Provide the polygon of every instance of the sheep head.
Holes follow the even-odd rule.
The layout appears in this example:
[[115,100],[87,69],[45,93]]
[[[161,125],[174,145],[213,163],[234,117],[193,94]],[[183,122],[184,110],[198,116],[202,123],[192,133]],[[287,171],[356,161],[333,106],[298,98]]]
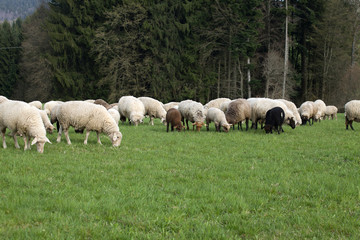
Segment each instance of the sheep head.
[[192,125],[196,127],[196,131],[198,131],[199,132],[202,127],[202,126],[206,126],[207,125],[203,123],[205,122],[194,122],[196,123],[192,123],[194,124]]
[[110,134],[109,137],[112,142],[112,146],[115,147],[116,147],[120,146],[122,140],[122,136],[121,132],[114,132]]
[[46,142],[50,143],[51,144],[50,140],[45,136],[41,137],[35,136],[35,137],[31,144],[32,145],[36,144],[37,148],[37,150],[39,153],[43,153],[44,151],[44,146]]

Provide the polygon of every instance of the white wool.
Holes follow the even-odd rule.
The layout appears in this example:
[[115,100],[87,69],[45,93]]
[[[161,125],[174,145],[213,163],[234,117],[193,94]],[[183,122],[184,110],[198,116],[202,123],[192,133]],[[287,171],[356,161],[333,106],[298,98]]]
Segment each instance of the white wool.
[[179,110],[183,118],[186,119],[191,122],[201,122],[201,123],[205,121],[206,113],[206,111],[204,107],[201,103],[193,101],[194,100],[185,100],[179,103]]
[[212,107],[210,108],[209,108],[207,112],[206,119],[207,124],[214,122],[215,126],[219,126],[223,127],[227,132],[230,128],[230,124],[227,121],[225,115],[225,113],[218,108]]
[[164,105],[164,109],[167,111],[172,108],[178,109],[179,102],[170,102],[165,104]]
[[314,106],[314,102],[310,101],[305,101],[307,102],[302,103],[298,111],[300,115],[302,118],[305,117],[308,119],[315,118],[315,114],[317,113],[317,109],[315,105]]
[[47,132],[52,133],[54,129],[54,127],[51,123],[45,110],[40,110],[36,108],[39,112],[43,122],[44,126],[47,131]]
[[120,115],[118,111],[113,108],[109,108],[111,109],[108,109],[108,111],[113,118],[118,125],[120,120]]
[[229,102],[232,100],[228,98],[216,98],[218,99],[214,99],[205,104],[204,106],[206,109],[210,109],[212,107],[220,109],[221,104],[225,102]]
[[42,108],[42,103],[39,101],[34,101],[27,103],[31,106],[37,107],[36,108],[41,110]]
[[315,119],[317,120],[321,119],[320,120],[324,118],[326,109],[326,104],[321,100],[319,99],[315,101],[314,104],[317,108],[317,112],[315,114]]
[[221,103],[219,109],[225,113],[227,111],[229,104],[231,101],[232,100],[228,101],[225,101]]
[[[25,145],[25,150],[30,148],[30,139],[34,137],[34,143],[36,143],[38,151],[42,153],[44,149],[45,142],[49,142],[46,136],[46,131],[39,110],[22,101],[15,101],[9,100],[0,104],[0,126],[1,130],[6,128],[10,129],[13,134],[14,132],[15,147],[17,143],[16,138],[16,133],[18,133],[24,137]],[[3,145],[6,149],[5,137],[3,135]]]
[[53,107],[55,106],[64,103],[61,101],[49,101],[48,103],[47,101],[44,105],[44,109],[48,115],[49,115]]
[[4,96],[1,96],[0,94],[0,104],[3,102],[10,100]]
[[296,106],[293,102],[283,99],[275,99],[278,100],[284,103],[287,107],[293,114],[295,118],[295,124],[297,125],[301,125],[302,123],[302,121],[300,115]]
[[145,107],[143,103],[137,98],[133,96],[124,96],[119,99],[118,106],[121,117],[127,118],[131,122],[135,124],[136,127],[139,123],[142,123],[145,116]]
[[[120,146],[122,136],[119,130],[118,125],[107,110],[102,106],[83,101],[70,101],[62,104],[58,107],[57,114],[57,118],[61,126],[62,130],[65,134],[68,144],[71,144],[70,140],[68,136],[68,130],[70,126],[71,126],[78,130],[83,129],[87,131],[86,137],[84,142],[86,145],[88,135],[90,131],[95,131],[98,136],[98,143],[101,144],[99,134],[103,132],[109,137],[112,142],[113,146]],[[58,143],[61,139],[61,133],[59,131],[58,139]]]
[[163,124],[165,121],[166,115],[166,111],[164,107],[164,104],[157,100],[149,97],[139,97],[138,99],[144,104],[145,110],[145,115],[148,115],[150,118],[150,124],[153,125],[154,125],[153,120],[155,118],[159,118]]

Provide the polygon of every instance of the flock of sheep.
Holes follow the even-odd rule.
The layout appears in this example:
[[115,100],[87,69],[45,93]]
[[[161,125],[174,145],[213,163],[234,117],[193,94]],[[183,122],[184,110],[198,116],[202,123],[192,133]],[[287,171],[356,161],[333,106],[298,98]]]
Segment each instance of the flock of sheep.
[[[0,126],[3,142],[3,147],[6,148],[5,134],[6,128],[11,131],[10,135],[14,138],[15,148],[20,148],[17,139],[18,134],[23,137],[25,146],[23,150],[30,149],[30,145],[36,144],[38,152],[43,153],[45,143],[50,142],[45,133],[52,133],[56,122],[58,134],[57,142],[61,141],[62,133],[64,133],[67,143],[71,144],[68,131],[71,126],[76,132],[81,133],[86,132],[84,143],[86,145],[91,131],[97,132],[97,142],[101,144],[100,133],[105,133],[110,139],[113,146],[119,146],[123,137],[119,129],[119,121],[125,122],[127,120],[135,126],[143,122],[146,115],[150,118],[150,124],[154,125],[153,118],[159,118],[167,127],[167,131],[176,129],[179,131],[189,129],[189,121],[198,132],[204,125],[209,131],[209,123],[214,122],[216,131],[228,131],[237,124],[242,130],[242,123],[246,123],[246,131],[249,127],[249,120],[251,120],[253,128],[257,129],[258,122],[263,127],[264,122],[266,132],[274,126],[279,133],[283,122],[289,125],[293,128],[297,125],[313,124],[314,120],[319,121],[327,117],[335,119],[338,109],[334,106],[326,106],[322,100],[306,101],[298,109],[293,102],[282,99],[257,98],[241,99],[217,98],[204,105],[192,100],[186,100],[179,102],[172,102],[164,104],[157,100],[149,97],[122,96],[118,103],[110,104],[101,99],[96,100],[74,101],[63,102],[59,101],[50,101],[44,104],[38,101],[27,103],[20,101],[10,100],[0,95]],[[345,104],[346,130],[349,126],[353,129],[352,121],[360,121],[360,101],[354,100]],[[274,110],[272,115],[270,110]]]

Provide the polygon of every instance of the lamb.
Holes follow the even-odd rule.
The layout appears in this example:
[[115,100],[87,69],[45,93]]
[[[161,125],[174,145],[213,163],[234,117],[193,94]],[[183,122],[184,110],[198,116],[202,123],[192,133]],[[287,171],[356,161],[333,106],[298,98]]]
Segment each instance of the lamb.
[[360,100],[351,100],[345,104],[345,123],[347,131],[348,129],[349,124],[351,128],[353,131],[354,129],[352,125],[353,121],[358,122],[360,122]]
[[214,107],[210,107],[207,112],[206,119],[207,131],[209,131],[209,124],[213,121],[215,125],[216,131],[222,132],[221,131],[221,127],[223,128],[225,132],[228,132],[231,126],[227,121],[225,115],[225,113],[218,108]]
[[192,100],[184,100],[179,103],[179,110],[182,116],[183,125],[185,125],[184,121],[186,120],[187,130],[189,130],[188,120],[189,121],[193,123],[193,131],[195,126],[196,126],[196,131],[200,131],[203,125],[204,127],[205,115],[205,110],[202,104],[198,102],[196,102]]
[[41,110],[42,108],[42,103],[39,101],[34,101],[27,103],[31,106],[37,107],[36,108]]
[[161,102],[155,99],[148,97],[139,97],[138,99],[144,104],[145,110],[145,115],[147,115],[150,117],[150,121],[149,124],[154,125],[154,121],[153,123],[154,118],[159,118],[163,124],[164,122],[165,124],[166,112],[166,111],[163,106],[165,106]]
[[251,108],[249,103],[244,99],[236,99],[238,100],[231,101],[228,106],[228,108],[225,114],[227,122],[233,125],[233,128],[236,123],[238,123],[238,130],[240,125],[242,130],[242,128],[241,123],[242,125],[242,121],[246,121],[246,130],[248,130],[248,126],[249,120],[251,116]]
[[119,99],[118,106],[119,111],[122,121],[127,118],[128,119],[130,124],[132,123],[136,126],[140,123],[142,123],[145,115],[145,107],[143,103],[138,99],[136,97],[130,96],[124,96]]
[[209,108],[214,107],[220,109],[221,104],[225,102],[229,102],[232,100],[228,98],[216,98],[218,99],[214,99],[210,101],[206,104],[203,106],[207,109],[211,109]]
[[30,143],[31,137],[35,139],[31,142],[31,146],[32,145],[36,144],[38,153],[44,153],[44,146],[46,142],[51,143],[46,136],[46,131],[38,109],[35,108],[22,101],[15,101],[9,100],[0,104],[0,129],[2,134],[3,142],[3,148],[7,148],[5,137],[6,128],[9,128],[12,133],[14,133],[13,136],[16,148],[20,148],[19,144],[18,144],[16,135],[17,133],[23,136],[25,147],[24,145],[24,150],[30,149]]
[[251,111],[251,119],[256,129],[257,127],[257,122],[259,121],[264,122],[266,118],[266,112],[271,109],[275,107],[281,107],[284,111],[285,115],[285,119],[284,122],[288,124],[290,127],[294,129],[296,127],[294,114],[289,110],[283,102],[276,100],[269,99],[265,98],[261,98],[253,102],[252,108]]
[[302,123],[302,121],[300,115],[296,106],[293,102],[283,99],[276,99],[284,103],[288,109],[292,112],[295,118],[295,124],[297,125],[301,125]]
[[285,117],[285,113],[283,109],[280,107],[275,107],[267,111],[266,115],[265,126],[264,128],[266,133],[271,133],[272,135],[272,131],[273,127],[280,135],[280,129],[283,133],[282,125],[284,122]]
[[112,108],[111,108],[107,110],[115,121],[118,126],[120,119],[120,115],[118,111]]
[[178,109],[179,102],[171,102],[164,104],[164,108],[166,112],[167,111],[172,108]]
[[[311,101],[307,101],[300,105],[300,107],[299,110],[298,110],[302,120],[302,124],[305,125],[306,125],[307,120],[309,123],[309,125],[312,125],[314,121],[315,115],[316,111],[317,113],[317,108],[315,108],[314,103]],[[312,123],[309,121],[312,120]]]
[[[101,106],[83,101],[69,101],[62,104],[58,107],[57,114],[57,118],[64,133],[67,141],[67,144],[71,144],[68,132],[70,125],[76,129],[86,129],[86,136],[84,142],[86,144],[91,131],[95,131],[97,134],[97,142],[102,145],[99,134],[103,132],[108,135],[112,143],[112,146],[117,147],[121,145],[122,135],[117,124],[108,111],[102,106]],[[56,142],[61,142],[61,133],[60,131]]]
[[317,108],[317,111],[315,115],[315,119],[317,122],[317,120],[321,121],[324,118],[326,109],[326,104],[321,100],[319,99],[315,101],[314,104]]
[[334,119],[334,116],[337,121],[337,116],[338,108],[332,105],[328,105],[327,107],[326,105],[325,118],[328,117],[329,120],[331,116],[331,119]]
[[44,105],[44,109],[49,116],[50,113],[52,108],[55,106],[64,103],[61,101],[48,101],[50,102],[46,102]]
[[185,127],[181,124],[181,114],[179,110],[175,108],[171,108],[167,111],[166,118],[167,132],[169,131],[169,127],[171,123],[171,131],[174,131],[174,127],[178,131],[180,132],[183,128],[185,131]]

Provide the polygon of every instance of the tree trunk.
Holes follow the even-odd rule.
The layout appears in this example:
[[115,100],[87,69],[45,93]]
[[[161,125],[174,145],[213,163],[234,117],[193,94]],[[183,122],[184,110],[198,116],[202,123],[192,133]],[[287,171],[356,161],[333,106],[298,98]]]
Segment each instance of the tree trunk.
[[221,97],[220,96],[220,82],[221,76],[220,78],[221,68],[221,62],[219,59],[218,68],[218,75],[217,90],[217,98]]
[[248,87],[248,98],[251,98],[251,88],[250,84],[251,80],[250,65],[250,57],[247,58],[247,63],[248,67],[247,71]]
[[285,99],[286,84],[288,69],[288,17],[288,4],[287,0],[285,0],[286,17],[285,26],[285,51],[284,64],[284,68],[283,85],[282,94],[282,98]]
[[241,68],[240,61],[238,58],[238,62],[237,66],[238,64],[238,69],[240,76],[240,97],[243,98],[244,98],[243,89],[243,82],[244,78]]

